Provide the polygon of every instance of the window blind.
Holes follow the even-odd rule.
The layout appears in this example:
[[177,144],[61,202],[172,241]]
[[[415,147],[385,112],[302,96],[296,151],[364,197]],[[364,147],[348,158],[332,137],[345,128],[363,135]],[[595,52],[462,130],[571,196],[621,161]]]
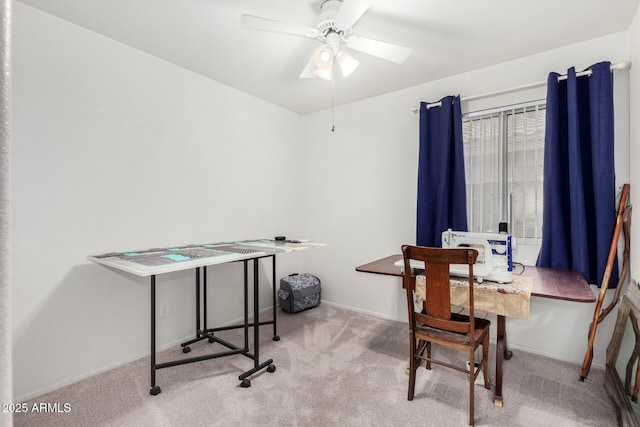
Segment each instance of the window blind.
[[540,244],[542,225],[542,198],[545,106],[543,101],[536,102],[487,111],[463,114],[463,134],[465,157],[465,169],[467,184],[467,209],[469,230],[479,232],[498,232],[498,224],[506,221],[509,225],[510,233],[520,239],[520,243]]

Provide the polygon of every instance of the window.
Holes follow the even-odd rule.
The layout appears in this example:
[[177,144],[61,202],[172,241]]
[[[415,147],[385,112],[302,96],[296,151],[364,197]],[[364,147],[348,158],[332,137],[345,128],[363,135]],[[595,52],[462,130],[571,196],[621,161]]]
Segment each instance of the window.
[[545,105],[542,100],[530,103],[488,111],[463,114],[463,134],[467,191],[467,211],[469,230],[477,232],[498,232],[498,223],[507,221],[511,234],[517,238],[519,243],[540,244],[542,230],[544,137],[545,127]]

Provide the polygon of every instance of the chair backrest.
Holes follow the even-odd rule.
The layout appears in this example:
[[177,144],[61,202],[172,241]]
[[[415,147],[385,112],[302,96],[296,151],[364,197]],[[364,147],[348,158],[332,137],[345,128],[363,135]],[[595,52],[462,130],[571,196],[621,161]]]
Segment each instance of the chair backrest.
[[[402,249],[404,260],[403,286],[406,290],[410,325],[414,325],[416,321],[431,327],[462,333],[470,333],[474,328],[473,288],[473,268],[478,256],[478,251],[470,248],[436,248],[404,245]],[[450,291],[450,264],[468,264],[469,296],[469,322],[452,321]],[[426,296],[421,314],[414,311],[413,292],[416,290],[416,275],[424,275],[426,279]],[[411,260],[423,262],[425,266],[424,273],[411,268]]]

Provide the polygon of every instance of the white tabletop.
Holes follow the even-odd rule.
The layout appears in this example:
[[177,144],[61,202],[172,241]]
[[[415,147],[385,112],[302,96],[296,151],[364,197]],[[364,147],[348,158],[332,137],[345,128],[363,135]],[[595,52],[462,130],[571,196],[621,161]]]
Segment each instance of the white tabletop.
[[87,256],[87,260],[139,276],[149,276],[200,267],[237,261],[256,258],[282,253],[308,249],[325,245],[320,243],[289,241],[280,244],[266,238],[259,240],[253,240],[204,244],[195,244],[175,247],[157,248],[132,251],[116,252],[99,255]]

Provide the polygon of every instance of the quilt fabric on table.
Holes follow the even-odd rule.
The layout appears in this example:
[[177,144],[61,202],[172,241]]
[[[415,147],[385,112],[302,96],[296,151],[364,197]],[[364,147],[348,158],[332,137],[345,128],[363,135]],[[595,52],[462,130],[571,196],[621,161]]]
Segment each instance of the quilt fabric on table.
[[[474,280],[474,309],[504,316],[526,319],[530,319],[530,299],[533,286],[533,278],[514,275],[511,283],[499,283],[484,280],[481,284]],[[462,307],[468,308],[468,279],[464,278],[452,277],[450,281],[451,304]],[[423,300],[426,293],[426,278],[423,274],[416,277],[416,299]]]

